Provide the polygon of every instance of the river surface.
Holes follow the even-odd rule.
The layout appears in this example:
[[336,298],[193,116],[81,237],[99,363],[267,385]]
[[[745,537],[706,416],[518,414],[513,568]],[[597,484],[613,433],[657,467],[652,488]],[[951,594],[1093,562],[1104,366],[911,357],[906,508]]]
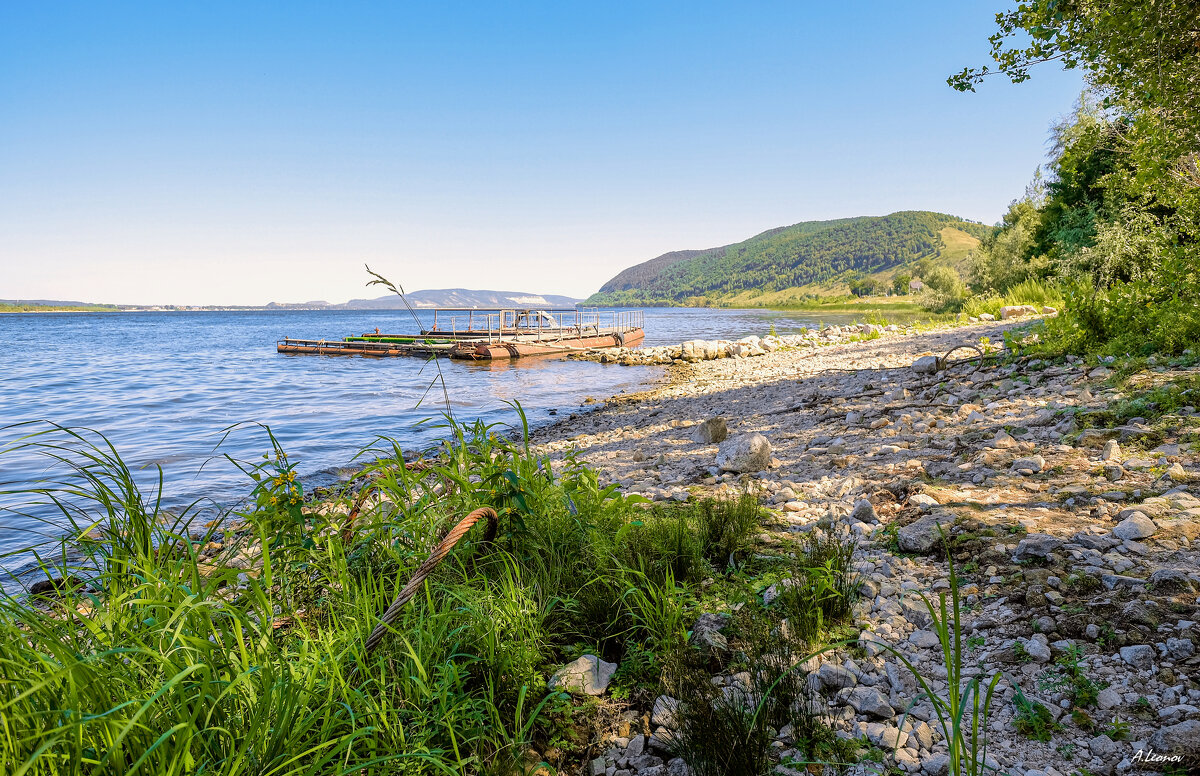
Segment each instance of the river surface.
[[[407,311],[250,311],[246,312],[53,313],[0,315],[0,340],[5,343],[4,365],[0,370],[0,449],[0,519],[0,578],[28,567],[33,545],[52,546],[64,532],[60,521],[29,506],[35,499],[20,492],[55,474],[45,458],[13,446],[21,436],[47,427],[45,422],[100,432],[112,443],[144,486],[151,489],[162,469],[164,503],[173,508],[202,497],[224,504],[234,504],[250,491],[249,480],[222,456],[250,462],[271,449],[260,423],[270,427],[307,483],[334,480],[361,450],[382,437],[394,438],[406,450],[432,444],[438,432],[415,424],[443,413],[444,401],[436,366],[421,359],[299,356],[276,354],[275,343],[281,337],[335,339],[379,328],[386,332],[415,332],[417,325]],[[662,369],[536,358],[507,363],[481,364],[444,359],[438,362],[456,418],[510,424],[517,416],[504,402],[521,401],[533,426],[553,421],[552,410],[576,410],[588,395],[601,399],[623,391],[633,392],[662,378]],[[818,322],[807,313],[763,310],[647,309],[645,345],[671,344],[694,338],[738,338],[749,334],[790,333]]]

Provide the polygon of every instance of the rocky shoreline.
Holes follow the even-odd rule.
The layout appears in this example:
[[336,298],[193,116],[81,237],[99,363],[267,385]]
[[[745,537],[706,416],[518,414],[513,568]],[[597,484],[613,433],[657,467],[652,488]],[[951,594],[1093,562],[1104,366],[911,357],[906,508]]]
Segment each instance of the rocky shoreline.
[[[988,760],[1004,772],[1028,776],[1165,771],[1197,766],[1158,757],[1200,749],[1200,654],[1196,653],[1200,559],[1200,501],[1195,495],[1200,471],[1194,406],[1151,424],[1134,417],[1113,428],[1079,429],[1076,414],[1102,410],[1121,397],[1111,366],[1069,358],[1056,360],[983,358],[963,346],[986,352],[1018,323],[1000,320],[926,332],[848,330],[807,344],[767,337],[741,351],[711,360],[672,355],[666,383],[533,432],[533,442],[558,465],[571,451],[622,490],[662,502],[755,491],[772,516],[758,540],[765,548],[795,534],[824,531],[857,536],[862,598],[855,616],[867,651],[828,653],[811,667],[838,735],[864,738],[895,755],[895,765],[907,772],[942,776],[949,761],[929,702],[916,702],[915,681],[880,644],[900,650],[941,693],[946,677],[941,648],[917,593],[936,594],[949,588],[943,533],[957,565],[965,609],[961,636],[968,675],[1004,674],[990,721]],[[683,764],[654,755],[672,699],[663,696],[643,721],[636,717],[602,739],[588,773],[612,776],[684,772]],[[1200,375],[1198,366],[1150,362],[1137,378],[1148,387],[1174,377]],[[1017,695],[1045,714],[1022,715]],[[786,751],[790,741],[783,730],[776,745]],[[615,363],[637,358],[618,353]]]

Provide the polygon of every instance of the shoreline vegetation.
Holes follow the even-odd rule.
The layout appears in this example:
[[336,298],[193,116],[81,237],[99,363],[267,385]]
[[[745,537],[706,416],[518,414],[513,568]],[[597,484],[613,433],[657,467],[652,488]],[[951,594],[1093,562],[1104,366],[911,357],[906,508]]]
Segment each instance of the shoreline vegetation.
[[[925,773],[1057,766],[1064,758],[1096,773],[1147,748],[1173,753],[1192,735],[1187,708],[1200,699],[1193,679],[1198,560],[1188,539],[1200,536],[1200,502],[1191,493],[1200,435],[1193,396],[1200,379],[1197,359],[1087,361],[1045,349],[1052,318],[833,336],[821,345],[673,365],[668,383],[531,432],[516,406],[517,431],[444,421],[444,444],[421,461],[405,460],[399,446],[373,450],[360,474],[341,489],[306,495],[278,443],[259,461],[244,465],[252,503],[211,525],[160,510],[102,438],[53,428],[23,441],[62,465],[58,484],[28,492],[29,499],[57,499],[82,542],[90,574],[45,555],[46,580],[28,596],[0,601],[0,660],[6,681],[0,762],[29,773],[498,773],[763,774],[776,767],[798,773],[817,761],[840,773],[893,768]],[[401,589],[460,518],[484,506],[497,512],[496,531],[473,527],[435,568],[371,654],[363,644]],[[1091,447],[1111,437],[1123,452]]]
[[[1072,115],[1053,129],[1050,159],[995,229],[922,211],[789,226],[725,248],[667,254],[640,266],[610,292],[611,301],[810,303],[804,293],[911,296],[929,316],[956,316],[956,325],[871,323],[808,343],[760,336],[727,343],[692,341],[654,356],[670,364],[669,383],[531,433],[518,406],[515,439],[496,427],[445,421],[442,448],[417,461],[382,443],[353,482],[313,498],[272,436],[262,460],[242,464],[252,499],[220,520],[199,524],[198,512],[166,513],[101,436],[49,426],[20,439],[18,450],[41,452],[54,471],[43,484],[3,494],[56,509],[79,539],[40,557],[46,577],[25,595],[0,599],[0,761],[5,774],[479,774],[483,776],[799,776],[805,774],[1108,776],[1129,772],[1181,775],[1200,771],[1200,304],[1200,5],[1184,3],[1030,1],[997,15],[989,67],[966,68],[947,83],[970,92],[994,74],[1022,83],[1034,65],[1053,60],[1086,73],[1088,88]],[[617,349],[593,355],[620,364],[637,360]]]

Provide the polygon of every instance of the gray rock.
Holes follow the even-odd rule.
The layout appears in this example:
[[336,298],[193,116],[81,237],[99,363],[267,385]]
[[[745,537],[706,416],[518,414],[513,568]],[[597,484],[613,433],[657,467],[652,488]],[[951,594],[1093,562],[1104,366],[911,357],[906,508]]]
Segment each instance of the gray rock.
[[823,663],[815,674],[820,689],[827,692],[849,687],[854,687],[857,683],[856,676],[846,669],[833,663]]
[[1138,540],[1152,536],[1158,529],[1157,525],[1147,516],[1141,512],[1136,512],[1120,522],[1113,530],[1114,536],[1124,540]]
[[1111,760],[1117,753],[1119,749],[1119,745],[1106,735],[1097,735],[1088,741],[1088,746],[1092,756],[1107,760]]
[[1192,656],[1195,652],[1195,648],[1194,644],[1190,639],[1178,638],[1168,638],[1165,643],[1168,653],[1173,658],[1177,660],[1183,660]]
[[1167,727],[1161,728],[1151,736],[1148,743],[1150,747],[1160,753],[1192,755],[1200,752],[1200,720],[1192,719]]
[[1154,571],[1149,578],[1149,582],[1157,589],[1186,592],[1193,590],[1194,584],[1185,572],[1177,569],[1165,568]]
[[939,753],[928,756],[922,759],[921,764],[922,772],[928,776],[946,776],[949,770],[950,758],[948,754],[944,753]]
[[1022,643],[1026,652],[1036,663],[1046,663],[1050,661],[1052,657],[1051,651],[1046,638],[1043,634],[1037,634]]
[[667,776],[691,776],[691,770],[683,758],[676,757],[668,762],[666,766],[666,770]]
[[761,471],[769,468],[772,451],[771,443],[759,432],[732,436],[720,444],[716,460],[717,465],[721,470],[739,473]]
[[692,627],[691,643],[702,645],[719,650],[724,650],[728,648],[727,638],[720,632],[729,624],[731,618],[729,614],[709,613],[702,613]]
[[1156,653],[1153,646],[1142,644],[1121,647],[1119,651],[1121,659],[1126,663],[1140,670],[1149,670],[1152,666]]
[[1060,539],[1046,534],[1031,534],[1020,540],[1013,556],[1019,561],[1034,558],[1046,558],[1054,551],[1060,548],[1063,543]]
[[847,701],[856,711],[882,719],[891,719],[895,714],[893,708],[889,705],[887,697],[873,687],[859,686],[850,691]]
[[1101,455],[1102,461],[1116,461],[1120,459],[1121,455],[1121,450],[1118,442],[1114,439],[1110,439],[1104,443],[1103,449]]
[[940,640],[938,636],[935,632],[926,630],[915,630],[909,637],[908,641],[918,647],[923,648],[932,648],[940,646]]
[[921,357],[915,360],[912,365],[912,370],[919,374],[933,374],[937,372],[939,368],[939,360],[937,356],[930,355]]
[[904,746],[908,738],[908,734],[902,731],[894,725],[875,722],[866,724],[866,735],[869,741],[886,750],[891,750]]
[[1122,703],[1123,699],[1121,693],[1110,687],[1100,691],[1097,696],[1097,706],[1103,710],[1107,710],[1119,707]]
[[1029,470],[1035,473],[1039,473],[1045,468],[1046,464],[1045,459],[1039,455],[1023,457],[1014,460],[1011,465],[1011,469],[1018,471],[1023,470]]
[[1105,588],[1109,590],[1123,589],[1134,590],[1144,590],[1147,584],[1146,580],[1130,576],[1110,574],[1105,574],[1101,576],[1101,581]]
[[850,516],[851,521],[855,521],[872,524],[877,524],[879,519],[874,507],[869,500],[864,498],[856,501]]
[[555,672],[548,683],[550,688],[563,690],[571,693],[597,696],[603,694],[617,669],[617,664],[604,661],[594,655],[584,655]]
[[905,527],[898,529],[897,534],[898,546],[901,551],[922,554],[926,554],[930,552],[942,541],[940,529],[947,530],[954,520],[953,515],[939,514],[932,514],[923,517]]
[[678,728],[677,715],[679,701],[673,697],[662,695],[657,698],[654,704],[651,715],[651,725],[656,728],[662,727],[672,730]]
[[700,423],[693,429],[692,436],[693,441],[705,444],[716,444],[725,441],[729,435],[727,424],[723,417],[714,417]]

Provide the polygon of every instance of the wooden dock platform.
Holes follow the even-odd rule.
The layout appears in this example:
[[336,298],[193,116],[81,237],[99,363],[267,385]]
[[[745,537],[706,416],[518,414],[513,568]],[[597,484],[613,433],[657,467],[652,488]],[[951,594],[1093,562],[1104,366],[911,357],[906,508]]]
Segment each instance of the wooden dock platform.
[[300,355],[337,355],[373,357],[447,357],[469,360],[496,360],[540,356],[564,355],[574,351],[613,346],[636,347],[644,341],[644,316],[642,310],[601,311],[594,309],[550,310],[487,310],[441,308],[433,311],[433,325],[416,335],[373,333],[344,337],[341,341],[285,338],[277,342],[277,352]]

